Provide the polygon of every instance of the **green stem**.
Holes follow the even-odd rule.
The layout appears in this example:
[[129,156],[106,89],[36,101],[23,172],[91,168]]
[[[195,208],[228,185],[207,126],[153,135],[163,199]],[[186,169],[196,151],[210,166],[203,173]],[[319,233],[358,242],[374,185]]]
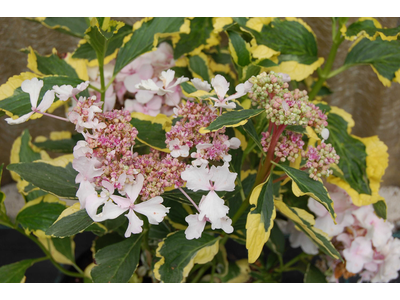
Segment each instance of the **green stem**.
[[97,88],[92,85],[89,85],[89,89],[90,88],[100,93],[101,93],[101,90]]
[[117,74],[113,75],[112,77],[108,83],[105,87],[105,91],[107,91],[107,90],[111,84],[112,84],[115,79],[117,75]]
[[302,253],[295,257],[287,263],[281,268],[277,271],[283,272],[287,271],[289,268],[291,266],[300,260],[301,260],[305,257],[307,257],[310,255],[303,252],[304,253]]
[[35,238],[30,235],[27,235],[24,230],[20,228],[16,228],[16,230],[30,239],[38,245],[45,254],[47,259],[49,259],[57,269],[66,275],[73,277],[83,278],[85,277],[84,275],[79,273],[73,272],[66,270],[59,265],[54,259],[46,248]]
[[203,275],[207,270],[210,266],[211,265],[207,264],[203,266],[198,272],[196,276],[192,281],[192,283],[196,283],[200,280]]
[[99,69],[100,75],[101,91],[100,90],[101,96],[101,101],[103,102],[103,106],[104,108],[105,94],[106,90],[105,89],[105,85],[104,68],[104,57],[103,57],[100,63],[100,57],[99,60]]
[[341,35],[340,29],[336,31],[336,22],[334,22],[332,26],[332,30],[336,33],[333,39],[333,43],[328,57],[325,65],[323,69],[320,73],[319,79],[318,80],[313,87],[310,93],[309,94],[309,100],[313,100],[320,90],[325,82],[329,77],[332,67],[336,57],[337,51],[340,45],[343,41],[344,39]]
[[349,66],[347,65],[343,65],[343,66],[335,70],[330,72],[328,76],[328,79],[335,76],[349,68]]
[[210,283],[214,283],[214,278],[216,266],[215,259],[212,263],[212,266],[210,279]]

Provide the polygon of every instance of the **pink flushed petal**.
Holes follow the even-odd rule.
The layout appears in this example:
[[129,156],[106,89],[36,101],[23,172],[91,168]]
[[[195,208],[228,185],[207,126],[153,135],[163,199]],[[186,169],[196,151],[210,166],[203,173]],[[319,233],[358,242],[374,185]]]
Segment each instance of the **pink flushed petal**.
[[126,209],[128,209],[131,205],[132,204],[129,198],[127,198],[115,195],[111,195],[110,198],[120,207]]
[[224,100],[225,101],[220,102],[216,102],[214,106],[216,107],[220,107],[230,109],[232,109],[236,108],[236,104],[233,102],[228,102]]
[[149,110],[159,110],[161,108],[162,104],[162,98],[159,96],[154,96],[146,105]]
[[323,217],[329,214],[327,210],[322,204],[310,197],[308,200],[308,208],[319,217]]
[[161,204],[163,201],[162,197],[158,196],[133,206],[134,211],[144,215],[148,218],[150,224],[156,225],[160,223],[164,218],[169,211],[169,208],[167,208],[163,205]]
[[75,170],[78,171],[80,176],[75,179],[76,183],[80,183],[83,180],[93,181],[94,177],[101,176],[104,172],[102,168],[95,168],[100,165],[102,164],[95,158],[90,159],[86,157],[83,156],[76,159],[74,159],[72,165]]
[[346,260],[346,268],[349,272],[353,273],[357,273],[361,271],[365,263],[371,262],[373,258],[373,252],[372,247],[371,240],[364,237],[358,237],[353,240],[351,247],[343,250],[343,256]]
[[129,214],[124,215],[128,218],[129,222],[129,224],[126,231],[124,236],[127,238],[131,236],[132,233],[135,234],[141,233],[142,231],[143,221],[139,219],[139,217],[135,214],[133,210],[130,209],[128,213]]
[[188,224],[188,226],[185,232],[186,239],[191,240],[200,238],[205,227],[206,221],[204,217],[201,221],[200,219],[199,221],[198,214],[194,214],[192,215],[188,215],[185,219],[185,220]]
[[136,87],[137,84],[141,83],[142,79],[138,74],[135,74],[128,76],[124,79],[124,83],[126,90],[132,93],[136,93],[138,90]]
[[149,79],[153,77],[154,71],[153,66],[152,68],[151,64],[144,64],[138,69],[137,73],[141,79]]
[[165,103],[170,106],[175,106],[179,104],[181,100],[180,93],[180,91],[178,90],[176,90],[172,93],[167,93],[165,96]]

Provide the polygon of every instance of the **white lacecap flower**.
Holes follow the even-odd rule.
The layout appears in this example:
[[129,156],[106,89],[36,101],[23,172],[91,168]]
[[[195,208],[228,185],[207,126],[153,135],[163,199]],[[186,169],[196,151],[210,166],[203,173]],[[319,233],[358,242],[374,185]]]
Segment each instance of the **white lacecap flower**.
[[175,158],[182,156],[180,157],[187,157],[189,154],[189,147],[186,145],[180,145],[180,142],[177,138],[169,142],[169,148],[171,151],[170,155]]
[[186,187],[194,191],[202,190],[210,192],[205,196],[203,196],[199,204],[199,213],[197,214],[197,221],[192,217],[188,218],[189,227],[188,232],[189,237],[199,238],[204,227],[205,221],[209,221],[211,223],[212,229],[222,229],[228,233],[233,232],[233,227],[230,225],[231,221],[227,215],[229,208],[224,205],[224,200],[217,195],[216,191],[233,191],[235,187],[235,181],[237,173],[230,173],[228,163],[218,167],[213,166],[209,169],[205,163],[199,167],[191,166],[181,173],[181,178],[187,182]]
[[211,84],[216,92],[218,98],[212,97],[209,98],[215,101],[215,107],[220,107],[233,109],[237,105],[233,102],[228,102],[228,101],[239,98],[243,96],[248,93],[251,89],[252,85],[249,81],[247,81],[236,86],[236,93],[226,98],[225,97],[229,89],[229,83],[223,76],[218,74],[211,80]]
[[142,80],[141,83],[137,84],[135,87],[140,90],[144,90],[156,92],[159,96],[162,96],[168,93],[173,93],[175,92],[173,88],[174,88],[178,85],[189,80],[190,79],[183,76],[179,77],[181,78],[176,79],[175,83],[171,83],[174,79],[175,71],[169,69],[166,71],[161,72],[160,79],[162,83],[162,85],[161,86],[157,84],[151,79],[146,80]]
[[56,94],[56,95],[60,100],[65,101],[79,93],[85,90],[89,85],[89,81],[87,81],[79,84],[78,84],[76,88],[75,88],[70,85],[65,85],[59,86],[55,85],[54,84],[53,89]]
[[53,102],[55,97],[54,92],[50,90],[45,93],[42,100],[39,105],[37,105],[41,88],[43,87],[43,81],[36,78],[32,78],[31,80],[26,80],[21,84],[21,88],[25,93],[29,93],[31,106],[32,111],[16,119],[8,118],[5,119],[6,122],[11,125],[20,124],[28,120],[31,115],[35,112],[34,109],[43,113],[50,107]]

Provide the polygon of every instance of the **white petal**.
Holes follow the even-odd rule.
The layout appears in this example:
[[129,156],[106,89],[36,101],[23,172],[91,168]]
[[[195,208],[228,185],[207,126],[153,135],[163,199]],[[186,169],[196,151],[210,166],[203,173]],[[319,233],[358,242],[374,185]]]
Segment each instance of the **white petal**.
[[5,120],[9,125],[13,125],[20,124],[27,121],[29,118],[34,112],[29,112],[31,113],[26,113],[28,114],[23,115],[17,119],[7,118]]
[[85,141],[79,140],[76,145],[73,149],[73,152],[74,158],[78,158],[82,156],[86,156],[86,153],[93,153],[93,148],[92,150],[89,146],[88,148],[88,143]]
[[224,99],[225,96],[229,89],[229,83],[223,76],[218,74],[211,80],[211,83],[219,99],[220,100]]
[[200,150],[205,149],[207,149],[213,146],[213,144],[206,143],[204,144],[198,144],[196,145],[196,149]]
[[324,140],[327,140],[329,137],[329,130],[326,128],[325,128],[321,131],[321,135]]
[[164,88],[167,88],[173,80],[174,79],[175,71],[168,69],[167,71],[163,71],[161,72],[161,76],[159,78],[162,80]]
[[44,112],[51,106],[53,102],[55,97],[54,92],[55,91],[50,90],[46,92],[41,102],[37,108],[39,111]]
[[152,100],[155,95],[153,91],[150,91],[140,90],[136,93],[135,98],[139,104],[143,104],[141,105],[146,104]]
[[212,177],[205,165],[202,166],[198,168],[193,166],[189,166],[185,171],[181,173],[181,178],[186,181],[187,181],[186,187],[194,191],[202,190],[207,191],[210,189],[210,180]]
[[211,89],[211,85],[206,81],[203,82],[201,79],[197,78],[192,78],[191,81],[196,89],[199,90],[203,90],[207,92],[209,92]]
[[133,184],[126,184],[124,188],[124,190],[130,199],[132,204],[134,203],[138,196],[143,186],[144,178],[142,174],[138,174],[136,177],[136,182]]
[[290,82],[291,80],[291,79],[289,75],[285,73],[278,73],[275,75],[281,75],[282,77],[283,82]]
[[85,180],[80,183],[79,188],[76,195],[78,197],[80,204],[81,209],[85,208],[86,204],[86,200],[89,195],[94,194],[97,198],[97,192],[96,192],[94,187],[90,182]]
[[30,80],[26,80],[22,82],[21,87],[22,91],[23,91],[30,94],[30,100],[32,107],[37,107],[37,102],[39,97],[40,91],[44,84],[42,80],[38,80],[37,78],[33,78]]
[[128,213],[129,214],[124,215],[128,218],[129,222],[129,224],[125,233],[125,237],[128,238],[132,233],[134,234],[141,233],[142,231],[143,221],[135,214],[133,210],[130,209]]
[[157,84],[151,79],[147,79],[149,80],[142,80],[141,83],[137,84],[135,87],[140,90],[148,90],[152,91],[157,92],[160,90],[159,86],[157,86]]
[[212,177],[211,180],[214,181],[214,187],[216,191],[234,191],[235,187],[235,182],[237,175],[237,173],[233,173],[229,171],[229,167],[227,163],[222,166],[217,166],[219,167],[212,166],[211,169],[210,173],[212,173]]
[[230,139],[229,142],[230,143],[229,148],[232,149],[238,149],[240,147],[241,143],[241,142],[238,138],[234,137]]
[[64,101],[68,100],[72,95],[73,87],[70,85],[65,85],[59,86],[55,85],[54,87],[53,85],[53,89],[59,99],[59,100]]
[[212,224],[213,228],[222,228],[222,222],[221,218],[225,218],[230,208],[224,205],[224,200],[219,197],[214,191],[210,191],[207,195],[203,197],[199,204],[200,213],[198,218],[201,219],[205,216],[209,219]]
[[220,107],[229,109],[233,109],[236,108],[236,104],[233,102],[228,102],[225,101],[221,102],[215,102],[215,107]]
[[221,228],[222,230],[229,234],[233,232],[234,229],[232,225],[230,224],[232,224],[232,220],[228,217],[225,217],[221,219],[221,226],[222,224]]
[[186,239],[190,240],[192,239],[196,239],[200,238],[205,227],[206,221],[204,218],[201,220],[198,219],[198,214],[194,214],[192,215],[188,215],[185,219],[185,220],[188,224],[188,226],[185,232]]
[[225,101],[239,98],[243,96],[249,92],[250,91],[253,84],[248,81],[244,82],[246,83],[242,83],[236,86],[235,91],[236,89],[236,93],[226,98]]
[[135,205],[133,209],[137,212],[144,215],[148,218],[150,224],[158,225],[164,218],[169,211],[169,208],[167,208],[163,205],[161,204],[163,201],[162,197],[158,196],[151,199]]

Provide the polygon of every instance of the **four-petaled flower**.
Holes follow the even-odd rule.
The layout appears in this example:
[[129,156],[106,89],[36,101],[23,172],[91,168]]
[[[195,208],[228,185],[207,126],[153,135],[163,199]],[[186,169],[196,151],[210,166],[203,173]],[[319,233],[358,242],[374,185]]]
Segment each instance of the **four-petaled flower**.
[[229,83],[223,76],[218,74],[211,80],[211,84],[216,92],[218,98],[212,97],[209,98],[215,101],[215,106],[218,107],[228,108],[232,109],[236,107],[236,103],[227,101],[235,99],[242,97],[250,91],[253,84],[247,81],[236,86],[236,93],[226,98],[225,97],[229,89]]

